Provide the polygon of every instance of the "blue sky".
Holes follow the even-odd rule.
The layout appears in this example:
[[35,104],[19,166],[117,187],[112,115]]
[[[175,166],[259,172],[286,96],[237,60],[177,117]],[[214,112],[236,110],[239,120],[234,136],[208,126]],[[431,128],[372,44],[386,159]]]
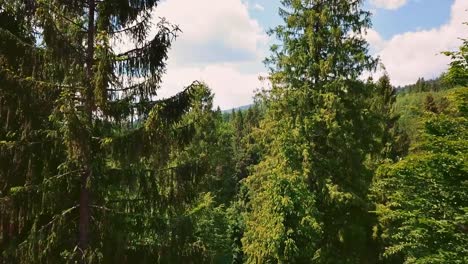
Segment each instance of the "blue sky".
[[[405,32],[437,27],[447,22],[450,18],[450,10],[454,0],[409,0],[402,6],[397,9],[390,9],[380,8],[371,3],[370,1],[366,1],[364,7],[373,12],[373,28],[377,30],[383,37],[387,39],[397,34]],[[257,19],[264,28],[270,28],[282,22],[277,13],[279,5],[279,0],[248,0],[247,3],[251,6],[260,5],[263,9],[252,8],[250,12],[253,18]]]
[[[222,110],[251,103],[256,89],[263,88],[269,85],[259,81],[257,77],[268,75],[262,61],[269,53],[269,45],[272,41],[264,32],[282,22],[278,15],[279,0],[164,0],[154,12],[155,17],[163,16],[173,23],[178,24],[183,31],[170,51],[167,72],[160,95],[164,97],[174,94],[195,80],[205,81],[215,94],[215,105],[220,105]],[[373,55],[379,56],[394,85],[402,85],[414,82],[420,77],[432,78],[437,76],[447,68],[448,59],[439,54],[445,50],[452,50],[460,45],[459,37],[468,37],[468,27],[461,24],[468,20],[468,0],[366,0],[364,8],[373,12],[373,28],[367,32],[366,38],[370,44]],[[375,72],[376,77],[384,71]]]
[[381,34],[386,40],[397,34],[412,31],[416,31],[438,27],[449,21],[451,8],[454,1],[452,0],[410,0],[403,6],[395,10],[391,10],[382,8],[378,8],[367,2],[365,7],[373,11],[373,28]]

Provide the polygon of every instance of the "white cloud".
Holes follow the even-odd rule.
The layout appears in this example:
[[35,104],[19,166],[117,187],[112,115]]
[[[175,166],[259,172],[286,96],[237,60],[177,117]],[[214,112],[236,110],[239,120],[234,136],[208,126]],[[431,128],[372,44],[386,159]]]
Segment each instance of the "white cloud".
[[415,82],[418,77],[431,78],[437,77],[440,73],[446,70],[450,59],[440,53],[443,51],[456,49],[461,43],[459,37],[468,37],[468,26],[461,24],[466,21],[468,5],[468,1],[464,0],[455,0],[451,10],[451,17],[448,23],[437,28],[426,30],[405,33],[397,35],[386,41],[385,42],[377,32],[369,30],[367,38],[372,48],[381,59],[392,80],[392,83],[396,85],[403,85]]
[[257,3],[255,5],[254,3],[253,9],[259,11],[264,11],[265,8],[261,5]]
[[375,53],[383,49],[385,45],[385,40],[381,37],[379,33],[373,29],[368,29],[366,33],[365,38],[369,44],[371,48],[371,53]]
[[408,0],[370,0],[371,4],[376,7],[381,8],[393,10],[397,9],[405,5],[406,4]]
[[155,9],[154,16],[165,17],[172,23],[179,25],[182,31],[173,48],[172,59],[177,60],[177,63],[181,64],[189,62],[198,62],[203,63],[206,57],[209,63],[214,59],[218,58],[227,59],[235,59],[233,58],[225,58],[224,54],[212,54],[215,52],[234,53],[237,57],[248,58],[258,57],[260,55],[259,51],[266,45],[268,38],[264,31],[257,21],[253,19],[249,16],[247,4],[240,0],[199,0],[195,1],[179,0],[170,0],[162,3]]
[[194,80],[202,81],[208,84],[215,96],[214,101],[214,105],[219,106],[223,109],[228,109],[252,103],[255,89],[261,88],[262,84],[258,78],[261,73],[243,73],[238,70],[239,65],[235,64],[224,63],[222,64],[211,64],[199,67],[173,67],[169,66],[170,69],[164,79],[164,88],[160,90],[160,97],[166,97],[172,95],[175,90],[179,91],[184,87],[188,85]]
[[[166,97],[178,92],[195,80],[205,81],[215,93],[215,105],[219,105],[224,109],[251,103],[255,89],[262,87],[262,83],[258,80],[258,75],[264,75],[265,69],[261,62],[268,52],[267,44],[268,40],[263,28],[248,14],[249,8],[246,1],[238,0],[200,0],[196,1],[178,0],[169,0],[161,3],[155,10],[154,17],[166,17],[170,22],[180,25],[183,32],[176,41],[169,54],[167,74],[163,78],[163,88],[160,92],[160,97]],[[371,46],[371,51],[380,57],[385,65],[386,69],[395,85],[402,85],[415,82],[418,77],[431,78],[437,76],[446,69],[449,59],[439,53],[443,51],[456,49],[461,43],[458,38],[468,36],[468,27],[461,24],[466,20],[468,5],[468,0],[455,0],[452,8],[450,22],[437,28],[399,34],[388,40],[383,39],[375,30],[369,30],[366,37]]]
[[255,89],[262,87],[258,77],[265,69],[262,63],[263,58],[267,55],[268,36],[258,22],[250,17],[248,3],[241,0],[199,0],[195,1],[179,0],[169,0],[161,3],[155,10],[153,16],[158,17],[165,17],[169,21],[180,26],[182,32],[175,42],[169,54],[167,73],[163,78],[163,88],[159,93],[160,97],[165,97],[175,94],[195,80],[204,81],[212,90],[215,94],[215,106],[219,105],[222,109],[226,109],[251,103]]

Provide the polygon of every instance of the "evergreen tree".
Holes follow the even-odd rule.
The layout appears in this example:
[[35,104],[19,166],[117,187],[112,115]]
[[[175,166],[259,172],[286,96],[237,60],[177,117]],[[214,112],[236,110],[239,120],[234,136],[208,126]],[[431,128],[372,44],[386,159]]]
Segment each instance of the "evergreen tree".
[[374,128],[375,132],[380,131],[380,139],[377,140],[381,143],[376,147],[382,150],[379,156],[374,158],[378,165],[378,163],[385,159],[396,160],[405,156],[406,156],[409,145],[409,140],[406,132],[402,130],[398,123],[399,116],[396,112],[395,105],[397,98],[396,90],[394,88],[391,84],[388,75],[384,74],[377,82],[375,86],[376,89],[373,101],[372,113],[378,116],[376,124],[380,127]]
[[[46,225],[51,219],[53,210],[62,210],[64,215],[68,214],[67,207],[70,203],[66,195],[57,196],[49,195],[37,200],[37,196],[26,194],[36,192],[40,190],[51,190],[52,180],[56,188],[67,189],[67,182],[62,179],[69,174],[61,173],[59,165],[63,162],[65,148],[61,146],[60,139],[52,133],[53,125],[47,120],[54,107],[52,103],[59,98],[60,92],[58,86],[48,84],[46,74],[53,71],[46,65],[35,65],[31,62],[43,60],[47,55],[44,50],[35,47],[35,39],[33,27],[28,21],[31,17],[31,11],[14,3],[6,3],[2,1],[0,5],[0,121],[1,125],[0,133],[0,259],[5,263],[13,263],[20,262],[20,257],[10,253],[18,250],[18,239],[30,236],[28,230],[32,228],[37,229],[34,225]],[[59,230],[65,238],[71,231],[65,227]],[[44,209],[40,207],[41,203],[47,203]],[[28,78],[24,76],[33,76],[36,78]],[[30,262],[35,260],[31,257]],[[34,238],[32,233],[30,239]]]
[[434,98],[432,94],[428,94],[425,99],[425,106],[424,106],[426,111],[434,113],[438,113],[439,111]]
[[259,163],[260,150],[255,138],[254,132],[256,128],[258,128],[261,117],[260,105],[255,104],[244,111],[240,110],[234,115],[231,123],[234,131],[233,140],[233,147],[235,162],[236,178],[237,182],[247,177],[250,167]]
[[373,90],[372,86],[356,80],[366,70],[373,70],[377,62],[367,54],[368,45],[361,35],[370,25],[369,13],[361,9],[361,1],[296,1],[284,0],[280,12],[285,24],[275,28],[271,33],[276,34],[281,43],[272,47],[273,56],[266,60],[271,70],[272,90],[266,94],[264,103],[267,107],[267,115],[260,128],[264,131],[259,141],[268,143],[266,155],[246,181],[249,192],[249,207],[246,213],[246,229],[243,241],[248,262],[267,262],[370,263],[374,263],[371,234],[371,218],[368,212],[370,208],[366,198],[372,172],[365,164],[366,156],[377,149],[372,127],[375,122],[369,112]]
[[[147,240],[152,231],[144,230],[139,221],[143,219],[157,229],[156,214],[176,201],[169,194],[174,182],[168,184],[159,179],[159,173],[167,164],[169,146],[186,142],[187,132],[176,123],[188,109],[196,85],[189,87],[175,97],[160,101],[154,101],[164,69],[168,50],[179,29],[162,19],[156,26],[156,34],[149,37],[151,13],[158,1],[151,0],[125,1],[71,1],[53,0],[25,1],[1,1],[0,3],[1,64],[1,120],[4,125],[1,136],[2,148],[1,236],[2,258],[20,263],[93,262],[131,262],[132,256],[141,261],[158,251],[153,240]],[[119,53],[114,50],[112,41],[123,41],[127,36],[135,48]],[[138,213],[149,210],[145,218],[139,218]],[[126,231],[115,232],[124,226]]]
[[213,109],[213,94],[204,83],[194,82],[172,98],[157,100],[168,51],[180,30],[162,18],[154,25],[152,15],[160,0],[0,0],[0,263],[369,263],[467,263],[467,225],[467,89],[451,87],[467,84],[467,40],[457,52],[444,52],[453,59],[449,71],[435,80],[420,79],[397,93],[386,74],[376,82],[358,80],[364,73],[373,71],[379,62],[368,54],[368,45],[363,37],[370,24],[370,13],[361,9],[363,0],[283,0],[279,13],[285,22],[270,31],[280,42],[271,47],[272,55],[267,60],[272,88],[259,93],[255,105],[227,113]]
[[426,86],[427,88],[426,82],[424,78],[418,78],[417,83],[416,81],[415,88],[416,92],[426,92],[427,90]]
[[[155,240],[153,246],[160,251],[148,257],[147,262],[151,262],[155,259],[162,263],[205,263],[225,261],[229,258],[229,250],[227,235],[227,220],[225,216],[225,202],[231,199],[233,188],[233,170],[231,144],[231,135],[220,126],[222,126],[220,113],[213,111],[212,98],[213,96],[204,84],[199,84],[193,92],[193,98],[190,105],[190,111],[181,118],[178,127],[183,128],[191,135],[185,144],[172,144],[169,152],[166,166],[171,169],[162,171],[158,178],[164,179],[170,187],[162,194],[166,197],[168,204],[160,209],[155,216],[147,215],[148,225],[140,228],[148,232],[147,240]],[[140,218],[146,214],[142,207],[139,212]],[[151,224],[156,218],[159,222],[158,227]],[[160,183],[154,186],[161,188],[165,185]]]

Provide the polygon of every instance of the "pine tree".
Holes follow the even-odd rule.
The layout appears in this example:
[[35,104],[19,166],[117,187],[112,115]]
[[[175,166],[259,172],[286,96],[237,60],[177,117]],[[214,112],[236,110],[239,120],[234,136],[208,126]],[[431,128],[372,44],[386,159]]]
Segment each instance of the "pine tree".
[[[275,28],[271,33],[276,35],[282,44],[272,46],[272,57],[266,60],[270,66],[273,88],[266,96],[267,115],[260,128],[264,131],[260,141],[268,143],[267,154],[246,181],[249,192],[250,206],[246,214],[246,229],[243,241],[244,249],[250,263],[261,261],[311,263],[373,263],[374,257],[370,232],[371,218],[368,213],[369,205],[366,198],[372,172],[365,164],[366,156],[376,150],[376,142],[369,113],[373,87],[356,79],[365,71],[374,69],[376,61],[367,54],[368,46],[362,35],[370,25],[369,13],[361,9],[361,1],[330,0],[326,1],[296,1],[284,0],[280,12],[285,24]],[[277,201],[270,206],[268,201]]]
[[233,141],[233,148],[235,161],[236,179],[237,182],[243,179],[248,175],[248,171],[251,166],[258,164],[260,151],[255,139],[254,130],[258,128],[261,115],[260,108],[256,103],[248,109],[244,111],[240,110],[234,115],[231,124],[234,130]]
[[[2,147],[1,244],[4,259],[14,259],[20,263],[52,263],[78,260],[82,263],[109,262],[120,256],[119,262],[131,261],[130,256],[150,256],[157,251],[151,241],[145,240],[150,233],[138,225],[138,213],[147,210],[153,213],[145,214],[145,221],[154,221],[155,215],[175,201],[164,193],[172,189],[157,176],[166,165],[169,146],[185,142],[189,134],[176,123],[188,109],[196,85],[191,86],[178,95],[162,101],[154,101],[165,66],[165,60],[172,41],[177,36],[178,28],[161,19],[156,26],[156,35],[149,36],[153,9],[158,5],[156,0],[120,1],[64,1],[60,0],[6,1],[0,3],[1,20],[1,87],[1,119],[4,126],[1,136]],[[118,53],[113,42],[123,41],[128,38],[135,48]],[[124,225],[126,232],[114,232]],[[159,193],[150,187],[158,186]]]

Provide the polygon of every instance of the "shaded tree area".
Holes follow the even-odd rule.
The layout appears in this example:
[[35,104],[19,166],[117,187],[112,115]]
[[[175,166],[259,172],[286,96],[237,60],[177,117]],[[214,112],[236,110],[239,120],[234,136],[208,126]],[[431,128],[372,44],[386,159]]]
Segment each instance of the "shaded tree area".
[[[211,107],[209,91],[203,84],[194,83],[175,96],[164,100],[155,100],[171,43],[177,35],[178,28],[162,19],[156,26],[156,34],[150,37],[150,13],[158,1],[117,2],[113,1],[52,1],[1,1],[1,65],[2,91],[0,95],[2,127],[1,137],[1,237],[0,246],[3,260],[10,263],[107,263],[144,262],[155,259],[165,262],[187,259],[201,260],[213,258],[213,250],[197,243],[197,238],[203,235],[193,220],[206,218],[206,208],[217,208],[211,195],[200,195],[200,186],[212,184],[211,180],[200,180],[215,166],[202,157],[190,160],[185,157],[190,149],[196,147],[192,143],[200,126],[209,131],[211,123],[195,123],[188,118]],[[118,53],[111,47],[111,41],[130,38],[134,45],[133,49]],[[182,251],[173,245],[183,246]]]

